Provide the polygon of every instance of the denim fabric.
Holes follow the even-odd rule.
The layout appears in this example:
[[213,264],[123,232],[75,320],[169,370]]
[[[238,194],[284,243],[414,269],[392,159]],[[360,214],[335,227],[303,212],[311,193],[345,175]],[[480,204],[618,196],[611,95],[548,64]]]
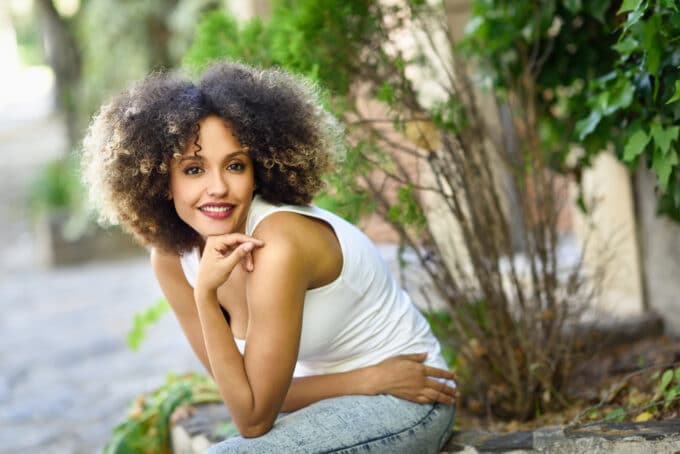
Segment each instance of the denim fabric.
[[408,454],[437,453],[451,433],[456,407],[438,404],[418,404],[386,395],[373,396],[345,396],[324,400],[280,417],[269,432],[260,437],[247,439],[240,437],[231,438],[213,446],[206,452],[210,454],[239,453],[275,454],[298,453],[403,453]]

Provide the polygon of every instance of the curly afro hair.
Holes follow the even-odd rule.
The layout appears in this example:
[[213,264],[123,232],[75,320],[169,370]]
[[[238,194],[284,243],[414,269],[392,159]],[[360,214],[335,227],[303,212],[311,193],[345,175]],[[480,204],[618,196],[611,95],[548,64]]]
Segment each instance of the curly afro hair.
[[84,179],[95,207],[99,212],[101,221],[122,225],[143,244],[180,254],[200,244],[201,240],[197,233],[179,218],[169,197],[169,172],[174,160],[197,138],[199,121],[209,115],[218,115],[234,131],[242,146],[247,149],[254,165],[256,192],[272,204],[308,204],[323,185],[322,176],[342,151],[342,130],[338,122],[322,107],[316,86],[308,81],[280,70],[259,69],[242,64],[226,62],[210,66],[196,84],[172,73],[154,73],[124,92],[102,107],[91,123],[84,143],[81,161]]

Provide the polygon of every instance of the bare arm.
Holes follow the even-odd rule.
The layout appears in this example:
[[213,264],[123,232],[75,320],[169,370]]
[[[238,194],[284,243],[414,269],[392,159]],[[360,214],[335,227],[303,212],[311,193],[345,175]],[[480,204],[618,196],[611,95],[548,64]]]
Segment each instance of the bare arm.
[[[431,381],[430,377],[453,379],[453,374],[448,371],[423,366],[424,354],[419,358],[415,355],[402,355],[385,361],[377,365],[341,373],[295,378],[288,389],[281,411],[293,411],[323,399],[345,395],[360,394],[368,395],[381,394],[391,394],[401,398],[419,402],[435,402],[450,403],[455,395],[455,389],[443,386],[438,382]],[[171,306],[186,337],[195,353],[210,375],[214,376],[208,357],[192,288],[186,280],[178,256],[154,250],[151,255],[152,266],[162,290]],[[215,318],[224,320],[220,312]]]
[[[161,288],[194,352],[210,375],[214,376],[209,362],[193,293],[193,289],[186,280],[179,259],[176,255],[168,254],[153,249],[151,256],[152,266]],[[348,372],[297,378],[293,379],[282,407],[282,411],[293,411],[323,399],[344,395],[357,394],[374,394],[373,390],[379,388],[372,383],[381,374],[373,374],[369,367]]]
[[290,384],[298,352],[304,297],[308,285],[306,263],[293,236],[277,225],[260,231],[260,236],[266,243],[265,247],[253,252],[257,267],[246,277],[246,297],[248,305],[247,345],[243,357],[238,350],[229,326],[221,315],[217,295],[217,288],[226,281],[234,267],[252,248],[252,243],[243,243],[242,235],[230,234],[207,238],[198,273],[194,293],[209,363],[222,398],[229,409],[234,423],[243,437],[260,436],[270,429],[283,404]]

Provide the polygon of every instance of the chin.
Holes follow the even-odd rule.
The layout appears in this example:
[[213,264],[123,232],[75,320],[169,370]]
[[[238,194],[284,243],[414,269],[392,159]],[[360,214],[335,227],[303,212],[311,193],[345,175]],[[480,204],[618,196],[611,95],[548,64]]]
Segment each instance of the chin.
[[207,224],[204,222],[203,222],[190,225],[194,231],[195,231],[202,237],[213,236],[226,234],[232,232],[232,225],[215,225],[213,222],[213,225]]
[[204,237],[211,236],[216,236],[223,235],[231,233],[233,233],[233,230],[226,228],[218,229],[220,228],[212,228],[210,229],[204,229],[200,231],[199,232],[200,235]]

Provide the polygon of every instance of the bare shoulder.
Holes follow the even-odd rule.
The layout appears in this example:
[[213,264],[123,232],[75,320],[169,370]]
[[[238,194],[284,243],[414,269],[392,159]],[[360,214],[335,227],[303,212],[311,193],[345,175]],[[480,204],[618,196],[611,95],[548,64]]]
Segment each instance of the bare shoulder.
[[342,252],[333,229],[323,220],[291,212],[277,212],[268,216],[260,222],[255,231],[254,236],[264,241],[266,246],[256,252],[261,256],[274,256],[274,260],[279,261],[281,268],[287,271],[289,277],[298,276],[304,281],[308,288],[315,288],[333,281],[339,275],[342,265]]
[[299,252],[300,235],[299,233],[301,222],[300,217],[294,213],[284,212],[278,212],[270,215],[260,222],[253,233],[254,237],[265,241],[265,247],[258,249],[254,252],[254,256],[267,257],[276,257],[281,260],[292,259],[294,255],[299,255],[293,253],[297,248]]
[[306,217],[297,213],[284,211],[280,211],[268,215],[258,224],[254,232],[254,234],[271,236],[292,239],[295,237],[294,233],[304,226]]
[[254,231],[253,235],[265,241],[272,240],[278,243],[292,245],[296,247],[299,252],[305,251],[320,238],[327,234],[328,230],[328,226],[324,221],[300,214],[292,212],[283,211],[273,213],[262,220]]
[[253,251],[254,271],[247,276],[250,283],[256,282],[260,285],[265,282],[271,282],[279,275],[285,275],[293,281],[306,281],[307,277],[306,269],[308,261],[304,251],[303,234],[303,224],[304,218],[294,213],[284,212],[278,212],[270,215],[260,222],[254,232],[253,236],[264,241],[265,246]]

